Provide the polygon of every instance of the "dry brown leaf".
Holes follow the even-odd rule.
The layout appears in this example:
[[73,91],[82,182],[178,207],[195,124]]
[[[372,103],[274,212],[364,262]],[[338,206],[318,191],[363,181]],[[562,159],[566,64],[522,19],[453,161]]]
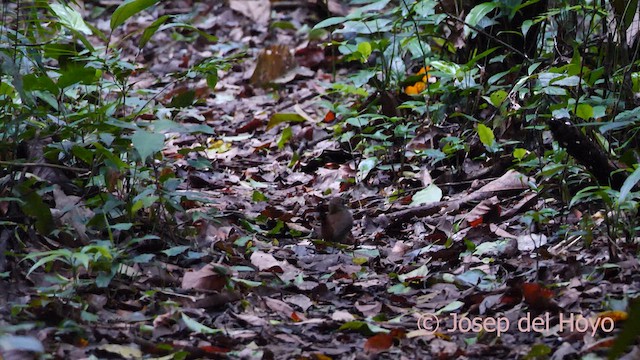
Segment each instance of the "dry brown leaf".
[[377,334],[371,337],[365,342],[364,347],[365,352],[372,354],[376,354],[388,350],[393,344],[393,338],[391,334],[387,334],[381,333],[382,334]]
[[270,17],[271,9],[271,5],[269,0],[230,0],[229,3],[230,8],[238,12],[252,20],[256,23],[260,25],[267,25],[269,21]]

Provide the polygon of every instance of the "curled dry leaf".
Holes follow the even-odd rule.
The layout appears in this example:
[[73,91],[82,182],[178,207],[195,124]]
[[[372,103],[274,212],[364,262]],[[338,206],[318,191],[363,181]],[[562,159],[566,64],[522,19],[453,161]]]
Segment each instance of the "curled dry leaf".
[[364,347],[365,352],[372,354],[376,354],[388,350],[393,344],[393,336],[390,334],[380,333],[382,334],[377,334],[371,337],[365,342]]
[[184,289],[190,289],[213,290],[218,291],[224,288],[227,282],[226,276],[217,272],[209,265],[208,265],[196,271],[191,271],[184,274],[181,286]]

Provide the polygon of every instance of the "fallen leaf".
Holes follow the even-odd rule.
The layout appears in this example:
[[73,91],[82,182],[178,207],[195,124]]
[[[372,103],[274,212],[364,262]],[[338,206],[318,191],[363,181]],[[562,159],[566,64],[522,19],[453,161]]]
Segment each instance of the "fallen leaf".
[[393,344],[393,338],[391,334],[386,334],[378,334],[371,337],[365,342],[364,347],[365,352],[372,354],[376,354],[388,350]]

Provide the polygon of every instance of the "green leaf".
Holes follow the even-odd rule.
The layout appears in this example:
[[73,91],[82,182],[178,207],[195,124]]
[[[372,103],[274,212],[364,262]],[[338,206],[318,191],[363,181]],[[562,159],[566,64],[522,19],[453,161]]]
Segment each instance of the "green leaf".
[[50,4],[49,6],[58,18],[61,24],[66,27],[73,30],[80,32],[86,35],[90,35],[93,33],[90,29],[86,24],[82,18],[82,16],[79,12],[72,8],[62,4]]
[[263,202],[268,201],[268,198],[262,193],[256,190],[254,190],[252,196],[252,200],[255,202]]
[[321,29],[343,23],[347,20],[345,17],[333,17],[324,20],[320,22],[313,27],[313,30]]
[[423,204],[428,204],[440,201],[443,195],[442,191],[439,187],[434,184],[430,184],[429,186],[413,195],[412,200],[410,206],[417,206]]
[[145,29],[140,39],[139,44],[139,48],[143,48],[157,31],[159,27],[165,23],[172,16],[168,15],[164,15],[157,19],[150,25]]
[[191,106],[195,102],[196,94],[195,90],[188,90],[178,94],[172,98],[171,102],[166,107],[175,108],[183,108]]
[[93,162],[94,156],[94,152],[83,147],[78,145],[74,145],[71,150],[72,154],[85,163],[91,165]]
[[68,263],[68,259],[72,256],[71,251],[64,249],[57,250],[43,253],[30,254],[24,258],[31,259],[35,257],[43,255],[43,257],[41,258],[28,270],[27,275],[28,276],[36,269],[48,263],[58,260]]
[[111,18],[110,27],[113,31],[117,27],[121,25],[128,19],[132,16],[141,11],[157,3],[160,0],[127,0],[119,6],[114,12]]
[[135,263],[149,263],[155,256],[155,254],[141,254],[131,259],[132,262]]
[[209,334],[220,333],[223,331],[219,329],[214,329],[206,326],[194,320],[185,314],[183,312],[181,315],[183,321],[188,328],[192,331],[198,333],[205,334]]
[[544,344],[534,344],[530,349],[528,353],[524,356],[523,360],[531,360],[549,358],[548,354],[551,354],[552,349],[548,346]]
[[452,302],[436,312],[436,315],[440,315],[442,313],[451,312],[456,310],[464,306],[464,302],[458,301],[457,300]]
[[287,122],[288,123],[297,123],[306,121],[302,116],[296,113],[277,113],[272,115],[267,125],[267,129],[271,129],[281,123]]
[[490,95],[490,99],[491,103],[494,107],[499,108],[503,101],[507,98],[508,94],[505,90],[499,90],[494,92]]
[[169,249],[162,251],[165,254],[170,257],[178,255],[186,251],[191,247],[189,246],[176,246]]
[[522,161],[522,160],[527,154],[527,150],[522,148],[516,148],[515,150],[514,148],[513,154],[514,158],[518,160],[518,161]]
[[426,277],[429,273],[429,270],[426,264],[423,265],[405,274],[398,275],[398,280],[402,282],[406,282],[408,280],[419,278],[421,279]]
[[208,87],[212,90],[214,90],[215,86],[216,86],[219,79],[216,71],[214,71],[206,75],[206,80]]
[[296,26],[291,22],[289,21],[272,21],[269,27],[270,29],[274,29],[279,28],[277,29],[292,30],[297,30]]
[[640,180],[640,167],[638,167],[625,181],[621,187],[618,202],[620,204],[627,200],[627,197],[633,188]]
[[[475,27],[486,15],[497,7],[497,3],[491,2],[487,2],[478,5],[473,8],[465,18],[465,23]],[[469,35],[471,29],[467,26],[465,26],[465,35]]]
[[96,280],[96,286],[100,288],[106,288],[110,283],[114,276],[114,274],[110,272],[99,271],[98,276],[97,276],[95,282]]
[[378,159],[375,157],[370,157],[360,162],[358,166],[358,178],[362,181],[367,178],[367,177],[371,171],[375,168],[378,163]]
[[524,20],[522,24],[522,32],[523,36],[527,36],[526,35],[533,24],[533,21],[531,20]]
[[358,44],[357,48],[358,52],[362,55],[363,61],[364,62],[368,59],[372,52],[372,48],[370,43],[368,42],[362,42]]
[[279,149],[283,149],[285,144],[291,139],[293,135],[292,133],[292,129],[289,125],[289,127],[285,128],[282,133],[280,139],[279,139],[277,144]]
[[85,253],[79,252],[77,253],[73,253],[71,259],[71,264],[73,267],[77,267],[81,264],[85,269],[89,270],[89,264],[91,259],[89,255]]
[[492,130],[483,124],[478,124],[478,126],[477,131],[481,141],[487,148],[492,147],[495,141],[495,137]]
[[98,79],[98,71],[95,69],[90,67],[74,66],[69,66],[62,74],[59,78],[57,83],[58,87],[62,89],[78,83],[89,85],[95,84]]
[[594,110],[592,106],[588,104],[579,104],[576,109],[576,116],[584,120],[588,120],[594,116]]
[[132,135],[131,139],[133,147],[137,150],[143,162],[151,155],[162,150],[164,146],[164,141],[165,139],[163,134],[152,133],[144,130],[138,130]]

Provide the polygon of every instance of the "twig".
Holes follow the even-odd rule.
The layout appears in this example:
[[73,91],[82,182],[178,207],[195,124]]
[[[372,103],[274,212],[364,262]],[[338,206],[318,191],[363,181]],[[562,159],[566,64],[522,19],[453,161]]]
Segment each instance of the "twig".
[[0,165],[10,166],[23,167],[47,167],[54,168],[76,172],[81,173],[87,172],[90,170],[81,168],[71,167],[63,165],[47,163],[24,163],[18,162],[0,161]]

